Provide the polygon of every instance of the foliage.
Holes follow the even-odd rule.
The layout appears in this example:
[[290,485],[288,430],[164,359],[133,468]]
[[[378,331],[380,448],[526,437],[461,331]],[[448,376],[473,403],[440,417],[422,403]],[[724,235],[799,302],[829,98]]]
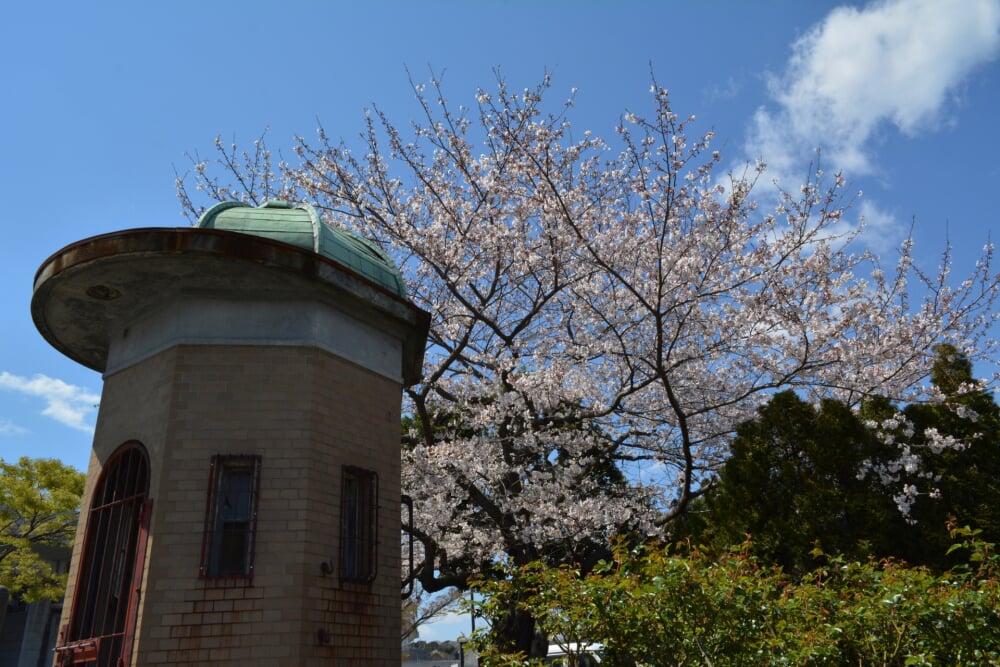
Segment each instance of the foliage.
[[[950,545],[945,523],[957,520],[981,531],[984,540],[1000,543],[1000,410],[991,391],[973,378],[971,364],[967,357],[951,346],[941,345],[938,350],[931,380],[944,397],[940,403],[908,405],[903,411],[904,428],[912,429],[914,438],[899,437],[901,448],[908,456],[917,457],[908,487],[919,491],[911,497],[896,499],[909,503],[909,514],[915,523],[915,538],[908,541],[910,551],[900,555],[910,561],[933,565],[944,563],[939,557]],[[961,443],[957,446],[941,446],[941,439]]]
[[817,541],[824,551],[862,560],[873,554],[878,557],[891,555],[905,524],[888,492],[869,476],[858,479],[862,461],[888,460],[892,453],[846,404],[827,399],[814,408],[788,390],[777,395],[759,411],[758,418],[738,426],[731,455],[720,471],[717,487],[704,498],[689,522],[689,530],[697,541],[708,539],[723,551],[752,537],[753,553],[760,561],[781,566],[785,571],[800,573],[810,570],[818,563],[810,554]]
[[[973,383],[969,361],[950,346],[939,346],[932,379],[943,398],[942,403],[908,405],[900,412],[884,400],[868,399],[858,414],[841,402],[826,399],[814,408],[791,392],[776,394],[755,419],[738,426],[730,457],[721,468],[718,483],[677,530],[723,550],[741,544],[750,534],[754,553],[762,562],[780,565],[786,572],[803,573],[817,565],[810,553],[817,543],[823,551],[853,560],[892,557],[943,571],[955,563],[946,553],[951,542],[946,523],[955,519],[981,530],[986,541],[1000,541],[1000,411],[992,397]],[[925,490],[907,501],[906,514],[901,514],[886,469],[904,481],[908,488]],[[952,438],[963,446],[934,448],[929,433],[938,438]],[[898,424],[891,434],[877,432],[890,420]],[[913,432],[901,438],[904,428]]]
[[66,561],[75,535],[85,475],[53,459],[32,459],[22,456],[15,465],[0,460],[0,582],[23,600],[61,599],[65,586],[65,574],[55,573],[45,556],[51,554],[51,549],[66,550]]
[[[851,253],[844,178],[815,171],[797,192],[781,192],[766,212],[752,197],[764,162],[720,176],[721,154],[709,147],[714,133],[693,134],[693,122],[674,113],[667,90],[653,81],[648,115],[625,113],[610,139],[572,127],[573,97],[556,105],[545,101],[552,81],[516,91],[498,74],[494,91],[479,90],[472,105],[451,106],[438,79],[414,86],[418,114],[407,129],[374,106],[355,145],[320,132],[315,141],[298,140],[297,163],[274,164],[263,138],[247,151],[217,143],[216,164],[194,157],[190,174],[178,177],[178,193],[186,213],[193,219],[213,200],[238,199],[256,203],[272,197],[312,202],[328,222],[373,239],[395,258],[405,277],[410,298],[432,316],[422,382],[406,390],[405,411],[413,417],[403,453],[403,490],[415,500],[419,563],[413,574],[428,592],[459,585],[503,562],[520,565],[535,561],[595,563],[614,535],[658,536],[705,490],[704,482],[726,460],[731,433],[777,390],[792,387],[810,401],[834,397],[852,406],[868,394],[909,401],[926,397],[921,382],[931,374],[933,346],[941,341],[988,359],[992,350],[985,338],[998,288],[988,249],[968,280],[952,286],[947,252],[936,275],[915,268],[911,242],[902,243],[894,269],[887,271],[868,253]],[[532,623],[514,622],[522,648],[532,641]]]
[[[570,566],[550,567],[540,564],[510,569],[508,579],[480,582],[489,602],[481,608],[488,619],[502,617],[513,606],[532,614],[545,633],[572,641],[599,642],[606,648],[602,666],[735,665],[990,665],[1000,660],[1000,556],[971,529],[955,530],[956,549],[965,552],[964,564],[942,575],[890,561],[849,562],[839,557],[826,558],[823,566],[795,581],[777,569],[759,564],[746,545],[718,559],[698,548],[616,550],[614,559],[586,577]],[[495,642],[503,640],[486,633],[479,637],[479,650],[489,665],[523,665],[525,657],[503,653]]]

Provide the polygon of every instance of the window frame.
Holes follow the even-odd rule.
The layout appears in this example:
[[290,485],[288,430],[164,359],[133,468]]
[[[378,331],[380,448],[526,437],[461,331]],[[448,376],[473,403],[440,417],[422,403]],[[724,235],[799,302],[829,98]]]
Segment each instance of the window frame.
[[346,582],[371,583],[376,577],[377,572],[378,518],[378,503],[379,483],[378,472],[356,466],[343,465],[341,480],[340,579]]
[[120,446],[103,465],[91,495],[87,512],[87,520],[69,621],[62,629],[56,650],[56,664],[129,664],[131,656],[144,571],[152,503],[150,496],[150,461],[145,447],[139,441],[128,441]]
[[[258,455],[236,454],[215,454],[211,459],[205,513],[202,547],[199,568],[199,578],[208,580],[233,579],[252,581],[254,572],[262,456]],[[226,519],[222,511],[225,497],[223,486],[234,479],[229,472],[250,470],[250,478],[247,491],[249,495],[246,506],[246,515],[238,520],[245,524],[244,547],[240,550],[243,555],[242,568],[225,567],[222,553]]]

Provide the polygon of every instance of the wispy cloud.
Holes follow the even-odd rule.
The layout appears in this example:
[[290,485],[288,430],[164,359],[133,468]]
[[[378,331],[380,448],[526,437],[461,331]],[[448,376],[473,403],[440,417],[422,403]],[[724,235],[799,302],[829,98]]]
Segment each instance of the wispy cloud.
[[709,102],[719,102],[731,100],[739,96],[742,85],[736,77],[731,76],[721,83],[710,83],[703,89],[703,93]]
[[[67,426],[93,434],[94,427],[86,421],[95,412],[101,396],[84,388],[69,384],[61,380],[39,374],[30,378],[14,375],[5,371],[0,374],[0,389],[9,389],[30,396],[41,398],[46,404],[41,413]],[[7,422],[0,421],[0,432]]]
[[24,434],[28,432],[25,428],[21,427],[7,419],[3,418],[0,418],[0,437],[5,436],[11,436]]
[[750,160],[760,157],[769,164],[769,174],[787,188],[797,187],[816,148],[821,148],[826,170],[842,170],[851,178],[873,173],[877,161],[873,151],[884,131],[893,129],[907,136],[936,129],[949,122],[948,113],[964,80],[978,66],[995,58],[1000,50],[1000,0],[886,0],[861,8],[841,7],[832,11],[824,20],[793,44],[793,52],[784,72],[769,79],[769,91],[773,104],[760,108],[754,116],[746,150]]
[[868,232],[865,236],[865,243],[878,254],[884,256],[891,250],[895,250],[898,246],[900,240],[897,232],[900,228],[900,221],[890,212],[881,208],[871,200],[863,200],[859,206],[860,215],[866,223]]
[[424,641],[450,641],[463,636],[468,636],[471,632],[471,620],[468,612],[452,611],[435,618],[433,623],[420,626],[419,633],[420,639]]

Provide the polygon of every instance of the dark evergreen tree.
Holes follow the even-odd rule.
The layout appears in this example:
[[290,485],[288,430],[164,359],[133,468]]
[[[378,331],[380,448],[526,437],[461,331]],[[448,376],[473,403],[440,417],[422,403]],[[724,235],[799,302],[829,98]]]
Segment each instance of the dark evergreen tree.
[[790,391],[777,394],[761,409],[759,418],[739,426],[730,458],[723,467],[717,488],[697,508],[704,510],[704,537],[722,548],[738,544],[750,536],[755,554],[764,562],[775,563],[794,573],[812,569],[815,562],[811,553],[817,545],[826,553],[838,553],[863,560],[868,554],[885,555],[892,553],[893,533],[906,527],[890,497],[870,478],[858,478],[858,462],[886,458],[886,448],[846,405],[828,399],[815,408]]
[[[937,347],[937,358],[932,376],[933,383],[946,397],[942,404],[908,406],[904,411],[915,431],[914,439],[926,470],[932,477],[914,481],[921,491],[910,509],[920,538],[908,546],[913,551],[901,555],[912,562],[924,563],[941,569],[954,563],[943,556],[952,542],[947,526],[950,522],[981,530],[981,538],[988,542],[1000,542],[1000,409],[991,394],[975,387],[971,362],[950,344]],[[933,451],[926,430],[933,429],[964,444],[963,449],[945,449],[940,452]]]
[[[913,430],[906,438],[908,455],[921,458],[917,473],[907,479],[899,446],[865,425],[895,416],[899,410],[883,398],[868,399],[856,413],[842,403],[828,399],[813,407],[790,391],[777,394],[759,412],[758,418],[738,426],[729,460],[723,466],[715,488],[694,506],[691,517],[678,531],[724,550],[751,538],[753,552],[763,561],[778,564],[792,572],[807,572],[816,562],[811,554],[815,548],[853,560],[890,557],[942,571],[954,564],[946,552],[953,542],[948,525],[966,525],[982,531],[982,540],[1000,542],[1000,409],[991,395],[976,388],[968,359],[951,346],[940,345],[932,381],[943,395],[943,403],[907,405],[898,429]],[[905,517],[894,497],[903,482],[920,490]],[[941,449],[930,434],[931,429],[967,446]],[[897,478],[889,484],[878,470],[897,470]]]

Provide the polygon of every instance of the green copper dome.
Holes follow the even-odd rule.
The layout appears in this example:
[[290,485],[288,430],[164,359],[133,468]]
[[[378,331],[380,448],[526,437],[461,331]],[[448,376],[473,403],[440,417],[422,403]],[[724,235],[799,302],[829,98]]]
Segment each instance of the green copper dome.
[[285,201],[271,200],[256,208],[242,202],[222,202],[207,210],[196,223],[197,228],[225,230],[271,239],[313,251],[347,268],[402,298],[406,297],[402,276],[390,258],[375,244],[358,236],[332,227],[322,221],[314,208],[307,204],[293,204]]

